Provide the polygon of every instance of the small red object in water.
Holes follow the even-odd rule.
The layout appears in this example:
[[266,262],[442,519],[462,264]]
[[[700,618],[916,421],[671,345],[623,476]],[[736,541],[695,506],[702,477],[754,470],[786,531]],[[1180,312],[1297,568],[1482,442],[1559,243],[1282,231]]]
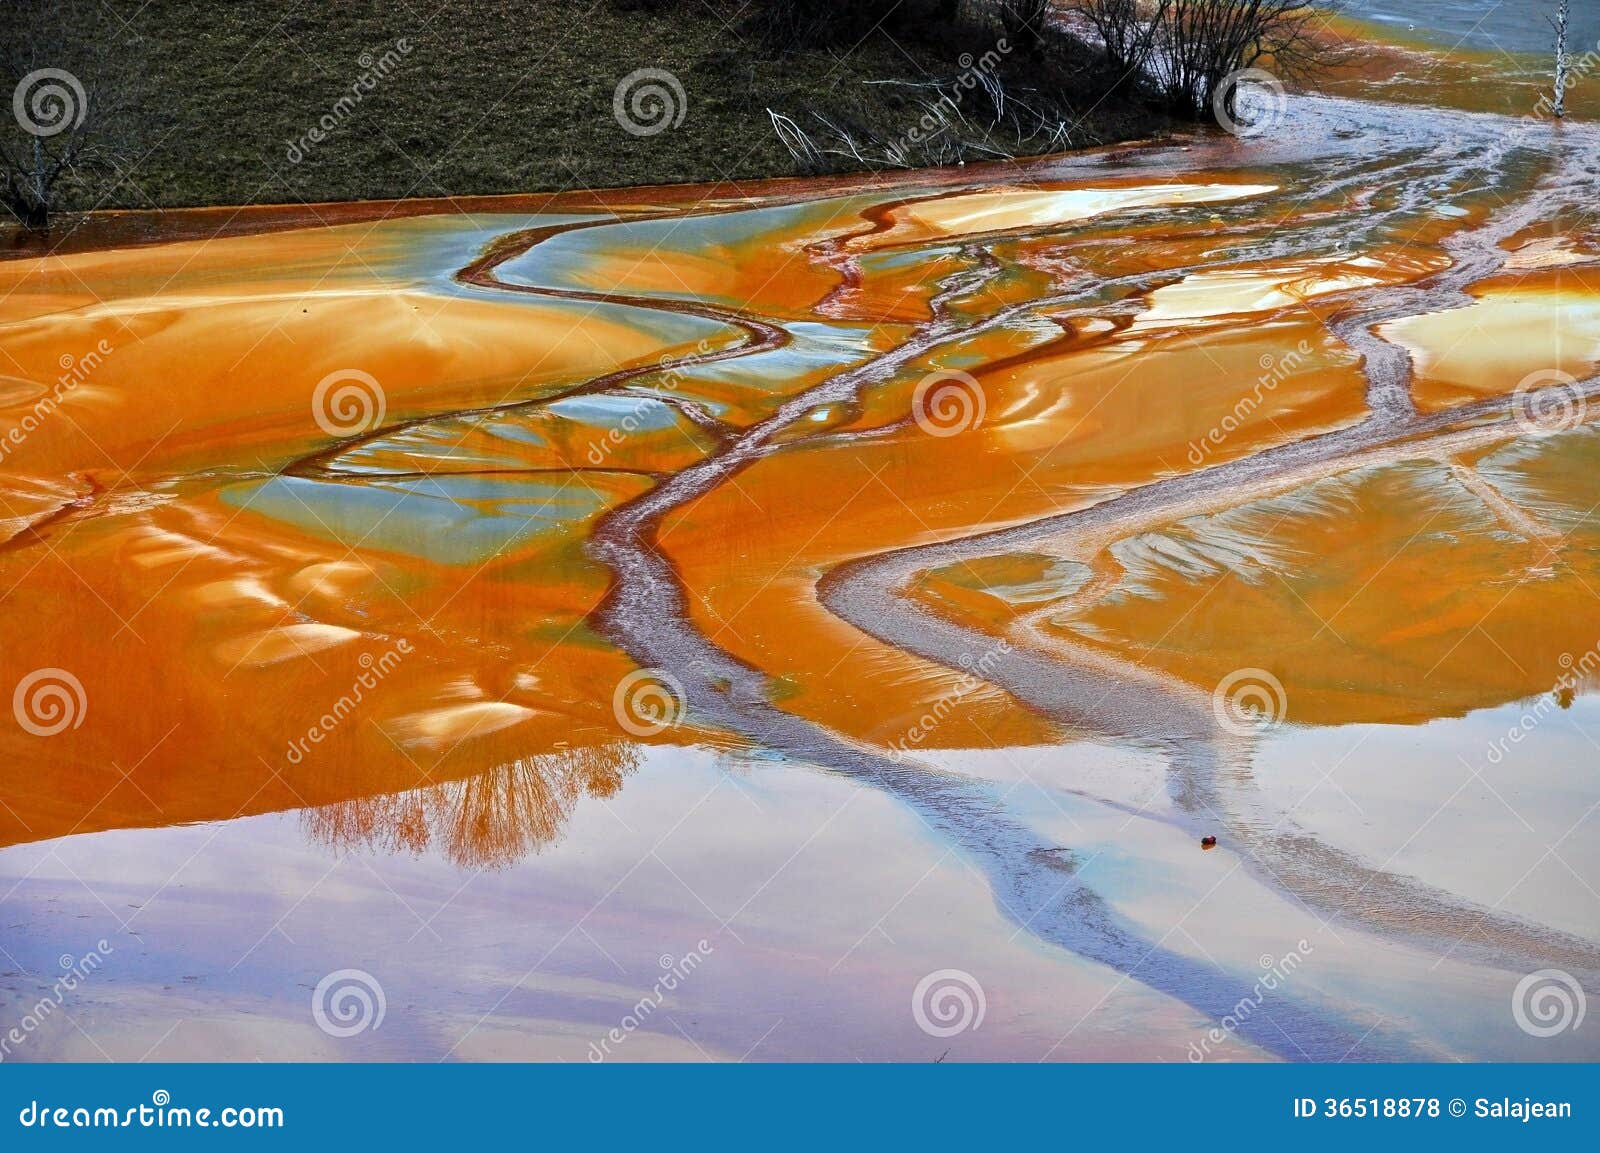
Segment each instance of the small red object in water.
[[1209,850],[1216,846],[1217,840],[1215,836],[1208,835],[1201,838],[1201,848]]

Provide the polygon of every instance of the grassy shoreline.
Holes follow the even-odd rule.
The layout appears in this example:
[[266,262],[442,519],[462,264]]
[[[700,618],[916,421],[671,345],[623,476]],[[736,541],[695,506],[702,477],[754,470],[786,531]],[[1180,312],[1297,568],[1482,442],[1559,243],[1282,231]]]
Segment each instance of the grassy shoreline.
[[[998,25],[970,21],[917,38],[881,30],[852,47],[814,49],[774,58],[715,3],[658,13],[620,8],[609,0],[445,0],[432,15],[405,5],[358,0],[338,6],[336,20],[295,4],[218,5],[196,0],[73,2],[49,8],[64,29],[63,64],[93,86],[109,69],[130,129],[117,175],[74,179],[61,202],[68,211],[478,196],[667,184],[745,181],[807,174],[776,136],[768,109],[813,125],[812,112],[884,136],[913,131],[923,113],[914,84],[952,78],[1004,36]],[[1093,52],[1061,50],[1047,63],[1005,52],[998,68],[1009,93],[1044,91],[1072,113],[1071,131],[1053,150],[1111,143],[1161,132],[1166,118],[1126,97],[1109,98]],[[620,84],[644,68],[671,73],[676,119],[648,134],[630,130],[616,104]],[[32,19],[46,12],[38,0],[22,0]],[[846,158],[831,170],[862,170]]]
[[[1055,153],[965,165],[889,171],[846,171],[820,176],[776,176],[736,182],[714,181],[438,197],[305,201],[238,206],[225,204],[146,208],[113,208],[61,213],[49,231],[39,232],[0,223],[0,261],[76,253],[450,213],[638,212],[689,199],[711,206],[752,198],[799,200],[843,195],[912,182],[921,187],[955,186],[992,179],[999,172],[1023,182],[1049,177],[1057,165],[1089,163],[1098,155],[1119,155],[1123,149],[1158,142],[1149,136]],[[1162,143],[1181,143],[1185,136],[1180,132],[1162,138]]]
[[[884,163],[880,145],[916,137],[937,84],[971,76],[974,61],[990,61],[1011,105],[1033,100],[1070,126],[1064,137],[1019,140],[1006,150],[1020,159],[1190,132],[1107,75],[1099,52],[1064,35],[1042,59],[1009,48],[986,0],[970,0],[956,24],[924,18],[936,0],[906,0],[902,19],[851,44],[775,54],[741,19],[737,0],[705,0],[660,11],[633,0],[443,0],[432,13],[404,4],[346,0],[333,20],[294,0],[223,6],[201,0],[12,0],[21,23],[54,32],[44,60],[82,76],[94,107],[120,102],[116,163],[63,180],[53,244],[80,229],[90,210],[153,211],[221,206],[318,205],[556,194],[672,185],[739,186],[756,181],[895,171],[989,158],[983,135],[991,105],[981,87],[968,87],[954,124],[934,131],[935,148],[912,149],[904,167]],[[1365,46],[1356,67],[1322,78],[1331,94],[1382,98],[1403,74],[1426,102],[1524,115],[1540,94],[1539,62],[1407,47],[1358,22],[1339,18],[1327,24],[1332,35]],[[773,127],[778,112],[827,141],[835,126],[879,143],[880,155],[795,158]],[[0,212],[0,250],[37,250],[17,221]],[[627,80],[642,72],[659,102],[629,105]],[[1597,85],[1580,82],[1572,96],[1576,115],[1593,115]],[[139,231],[114,223],[88,232],[136,236]]]

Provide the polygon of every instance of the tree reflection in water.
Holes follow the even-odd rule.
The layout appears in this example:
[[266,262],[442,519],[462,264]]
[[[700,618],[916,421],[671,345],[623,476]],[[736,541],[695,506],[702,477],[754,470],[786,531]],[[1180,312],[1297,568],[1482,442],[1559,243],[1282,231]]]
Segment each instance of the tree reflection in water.
[[339,852],[362,850],[419,855],[435,849],[453,864],[466,869],[505,869],[556,840],[581,797],[609,798],[620,789],[625,776],[637,769],[641,758],[637,745],[618,742],[597,746],[567,749],[507,761],[466,779],[445,781],[400,793],[361,797],[301,811],[304,831],[314,841]]

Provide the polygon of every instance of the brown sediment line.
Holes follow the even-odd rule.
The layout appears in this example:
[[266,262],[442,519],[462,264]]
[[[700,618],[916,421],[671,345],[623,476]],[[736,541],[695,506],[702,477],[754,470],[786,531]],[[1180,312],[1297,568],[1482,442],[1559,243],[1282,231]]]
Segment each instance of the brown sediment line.
[[[664,515],[709,491],[758,458],[774,436],[820,403],[840,402],[871,383],[883,380],[952,337],[999,324],[1042,303],[1011,307],[975,326],[952,317],[948,305],[963,293],[981,288],[992,269],[952,275],[933,301],[933,319],[901,346],[791,398],[719,456],[691,465],[660,486],[610,511],[597,523],[587,547],[590,554],[613,572],[613,582],[596,614],[597,627],[642,666],[670,670],[691,713],[785,755],[894,795],[985,872],[1001,910],[1027,932],[1113,969],[1218,1019],[1234,1008],[1244,987],[1227,973],[1151,941],[1074,876],[1080,864],[1070,850],[1046,841],[1011,817],[987,786],[871,749],[771,704],[766,674],[734,658],[700,633],[690,621],[682,578],[656,545],[656,533]],[[1346,1054],[1358,1028],[1293,999],[1285,999],[1271,1029],[1248,1020],[1240,1028],[1251,1041],[1285,1059]],[[1409,1041],[1392,1035],[1384,1040],[1389,1056],[1418,1052]]]
[[[0,540],[0,551],[22,550],[42,541],[46,530],[69,520],[78,513],[92,506],[105,489],[89,472],[69,474],[69,479],[80,483],[85,490],[74,496],[62,496],[56,504],[31,518],[11,518],[25,521],[7,536]],[[0,494],[0,504],[5,498]]]
[[68,255],[74,253],[440,215],[611,212],[619,208],[659,211],[662,204],[692,201],[699,207],[749,207],[749,201],[796,202],[903,187],[911,175],[917,184],[941,188],[976,182],[990,183],[1001,170],[1022,179],[1069,164],[1093,163],[1097,158],[1137,146],[1138,141],[1069,153],[970,163],[963,168],[771,178],[760,180],[591,188],[545,192],[253,205],[101,210],[86,214],[62,213],[53,232],[37,233],[17,228],[0,233],[0,261]]
[[1501,271],[1511,255],[1500,244],[1523,230],[1544,214],[1545,205],[1530,198],[1516,209],[1495,215],[1481,228],[1447,237],[1441,245],[1452,260],[1451,267],[1419,284],[1360,291],[1329,323],[1330,330],[1363,357],[1363,370],[1368,381],[1367,402],[1374,420],[1404,419],[1417,413],[1411,390],[1413,372],[1410,354],[1404,347],[1384,339],[1374,331],[1378,325],[1401,317],[1458,310],[1476,302],[1464,289]]
[[[570,476],[574,468],[559,465],[540,467],[482,467],[456,470],[447,468],[429,469],[390,470],[380,468],[358,472],[343,472],[335,470],[315,474],[317,481],[355,486],[388,481],[420,480],[446,478],[471,478],[553,475]],[[668,474],[658,470],[612,466],[594,469],[600,473],[635,476],[658,481]]]
[[[682,580],[655,542],[664,517],[719,485],[775,447],[779,435],[820,404],[851,404],[866,387],[887,381],[949,340],[986,332],[1044,308],[1072,306],[1118,286],[1147,291],[1150,283],[1248,259],[1245,254],[1124,277],[1006,307],[980,320],[962,320],[951,311],[957,297],[980,289],[995,271],[986,244],[952,237],[951,244],[967,247],[969,261],[989,259],[989,268],[952,274],[932,301],[932,318],[900,346],[787,399],[772,415],[725,439],[718,451],[602,517],[589,543],[589,554],[612,570],[614,580],[595,618],[600,629],[640,664],[663,667],[680,676],[689,707],[700,716],[777,751],[892,793],[983,868],[1006,915],[1033,933],[1220,1017],[1238,1003],[1238,983],[1225,973],[1152,943],[1075,878],[1073,855],[1010,817],[988,787],[865,747],[772,705],[767,676],[712,644],[690,622]],[[633,295],[581,292],[502,283],[492,270],[538,241],[541,229],[500,244],[458,276],[463,282],[491,289],[691,313],[743,328],[747,342],[720,352],[617,371],[568,392],[471,412],[443,413],[386,428],[305,459],[285,471],[331,478],[333,459],[352,448],[428,422],[546,403],[570,395],[614,389],[639,375],[760,352],[788,339],[783,329],[729,310]],[[1360,1040],[1346,1023],[1288,1001],[1273,1027],[1246,1025],[1250,1038],[1284,1056],[1338,1057]],[[1183,482],[1227,469],[1225,482],[1315,459],[1291,451],[1319,441],[1301,441],[1211,470],[1155,483],[1162,497],[1184,494]],[[1262,252],[1294,252],[1330,240],[1333,230],[1262,239]],[[1187,762],[1195,803],[1209,804],[1216,787],[1216,763]],[[1402,212],[1424,193],[1404,188],[1400,207],[1382,210],[1348,226],[1353,231]],[[1119,676],[1114,665],[1077,673],[1085,688],[1102,691]],[[1457,149],[1447,177],[1454,180],[1469,163],[1468,149]],[[1161,700],[1161,684],[1128,699]],[[890,604],[882,622],[895,622],[903,606]],[[929,657],[913,640],[890,642]],[[971,182],[974,174],[964,171],[950,186]],[[1008,239],[1015,231],[986,236],[986,241]],[[1277,1029],[1286,1022],[1294,1048]],[[1134,726],[1128,739],[1149,740]],[[1389,1052],[1411,1051],[1401,1040]],[[1468,419],[1458,410],[1448,420]]]
[[[1600,945],[1474,905],[1409,878],[1390,874],[1320,842],[1280,814],[1243,812],[1261,805],[1248,775],[1248,744],[1221,732],[1208,691],[1057,633],[1045,639],[1030,630],[1009,632],[1010,651],[995,655],[995,638],[926,612],[903,593],[906,583],[930,564],[954,564],[971,555],[1039,545],[1069,535],[1089,552],[1113,536],[1126,536],[1178,518],[1217,511],[1355,469],[1480,448],[1515,437],[1514,398],[1491,398],[1466,408],[1419,419],[1402,428],[1379,421],[1268,452],[1284,464],[1273,466],[1253,457],[1189,476],[1207,480],[1173,496],[1174,482],[1157,482],[1077,512],[972,538],[873,557],[833,570],[819,585],[820,599],[830,610],[868,634],[951,668],[971,668],[975,653],[990,654],[983,675],[1027,705],[1080,729],[1160,749],[1169,758],[1169,790],[1190,832],[1219,831],[1246,855],[1246,864],[1322,917],[1335,918],[1511,969],[1553,963],[1600,973]],[[1581,385],[1585,400],[1600,400],[1600,376]],[[1470,423],[1496,414],[1504,418],[1492,424]]]
[[[499,238],[481,257],[458,272],[454,280],[477,287],[551,299],[625,306],[692,316],[721,323],[744,333],[745,341],[724,349],[664,357],[654,362],[619,369],[555,393],[445,413],[432,413],[382,426],[365,433],[337,441],[318,452],[301,457],[284,468],[284,475],[312,478],[331,478],[340,475],[331,463],[353,450],[438,421],[502,414],[550,404],[563,399],[614,391],[639,378],[658,373],[672,372],[783,348],[793,341],[788,331],[781,326],[737,310],[706,304],[627,294],[515,284],[494,276],[495,270],[549,238],[563,233],[617,223],[606,220],[573,222],[520,231]],[[634,220],[668,219],[681,215],[673,212],[657,212],[627,219]]]
[[887,231],[893,226],[889,216],[894,209],[913,200],[897,200],[869,206],[860,215],[869,225],[866,229],[809,246],[810,251],[818,261],[831,267],[840,276],[840,283],[814,306],[819,314],[838,317],[847,313],[838,301],[862,289],[863,281],[857,253],[851,250],[851,244],[856,240]]
[[[691,625],[681,578],[656,546],[655,533],[666,515],[716,487],[776,443],[776,435],[820,403],[845,403],[949,339],[977,334],[1029,313],[1082,300],[1083,293],[1035,299],[962,325],[949,322],[948,305],[963,289],[953,277],[934,301],[934,320],[898,349],[793,397],[719,456],[690,466],[656,489],[612,510],[596,525],[588,551],[613,571],[613,583],[598,613],[598,627],[641,664],[679,673],[689,708],[769,748],[870,783],[895,795],[981,863],[1006,911],[1032,932],[1197,1005],[1210,999],[1213,981],[1191,986],[1183,964],[1164,954],[1159,971],[1144,973],[1129,946],[1135,938],[1089,890],[1079,886],[1063,908],[1058,892],[1035,905],[1041,889],[1040,850],[1055,852],[1058,847],[1040,845],[975,784],[874,752],[773,706],[768,698],[765,675],[713,645]],[[953,668],[972,668],[971,634],[953,625],[926,626],[929,618],[904,604],[897,583],[855,613],[835,599],[852,572],[849,566],[826,577],[818,588],[824,604],[870,635]],[[1331,458],[1361,446],[1347,431],[1345,441],[1332,437],[1297,442],[1199,474],[1175,477],[1149,486],[1142,500],[1216,483],[1235,488],[1238,478],[1299,463],[1297,454],[1315,457],[1318,446]],[[1120,688],[1114,661],[1074,671],[1080,703],[1089,691],[1104,699],[1106,681]],[[1215,763],[1188,764],[1190,802],[1207,805],[1218,775]],[[1193,718],[1189,702],[1168,703],[1180,741],[1188,734],[1211,735],[1205,713]],[[1481,910],[1463,908],[1443,896],[1412,918],[1424,920],[1441,908],[1450,928],[1470,916],[1483,925]],[[1127,696],[1131,715],[1163,699],[1162,684]],[[1460,411],[1445,419],[1407,422],[1412,435],[1471,416]],[[1528,955],[1522,944],[1546,945],[1551,935],[1535,929],[1514,943],[1513,954]],[[1005,533],[986,533],[962,541],[987,548],[1006,541]],[[956,645],[928,643],[939,627],[950,630]],[[986,678],[1028,700],[1005,676]],[[926,560],[941,546],[898,553]],[[1130,723],[1124,736],[1149,741],[1143,729]],[[1061,672],[1055,662],[1043,662],[1045,679]],[[1383,436],[1381,421],[1357,435]],[[1195,269],[1165,269],[1156,276],[1182,275]],[[1362,891],[1380,875],[1367,873]],[[1458,153],[1457,174],[1469,159]],[[1131,285],[1150,277],[1118,278]],[[1152,945],[1144,956],[1165,953]],[[1023,916],[1008,898],[1020,899]],[[1271,877],[1274,887],[1294,889]]]
[[[1043,641],[1029,628],[1011,650],[985,665],[985,678],[1048,716],[1119,739],[1155,745],[1169,755],[1169,788],[1182,813],[1220,827],[1249,855],[1248,866],[1322,916],[1340,918],[1447,952],[1460,951],[1492,964],[1521,968],[1552,963],[1600,973],[1600,945],[1474,905],[1419,882],[1375,869],[1295,828],[1285,816],[1255,818],[1239,810],[1256,799],[1248,775],[1248,751],[1225,738],[1203,690],[1060,636]],[[974,653],[992,651],[995,639],[920,609],[905,591],[916,573],[983,555],[1067,537],[1081,546],[1075,558],[1088,561],[1110,541],[1177,518],[1227,507],[1356,468],[1470,449],[1520,434],[1511,419],[1521,398],[1498,397],[1423,417],[1396,396],[1409,387],[1410,366],[1388,351],[1365,360],[1373,413],[1360,425],[1280,446],[1204,470],[1149,483],[1090,507],[1016,526],[857,560],[827,573],[819,583],[819,599],[834,613],[871,636],[953,669],[970,667]],[[1403,292],[1408,309],[1442,310],[1470,303],[1464,287],[1499,268],[1507,255],[1498,245],[1543,216],[1549,203],[1531,201],[1452,241],[1453,268]],[[1365,337],[1357,346],[1390,347],[1370,330],[1401,306],[1370,307],[1379,294],[1358,294],[1341,327]],[[1583,400],[1600,397],[1599,376],[1576,387]],[[1570,168],[1581,193],[1595,184],[1591,170]]]
[[[341,475],[331,463],[351,451],[439,421],[502,414],[551,404],[559,400],[604,393],[635,395],[621,390],[634,380],[654,374],[675,372],[785,348],[794,341],[787,329],[744,311],[704,303],[643,295],[529,285],[506,281],[495,275],[497,269],[556,235],[622,223],[732,214],[749,206],[734,206],[693,212],[655,211],[618,219],[570,222],[511,232],[496,239],[479,258],[458,271],[452,279],[476,287],[550,299],[622,306],[699,317],[743,331],[746,341],[724,349],[661,358],[656,362],[622,368],[557,392],[480,407],[425,414],[335,441],[319,451],[301,456],[282,469],[284,476],[332,479]],[[962,252],[984,269],[997,272],[999,265],[984,244],[962,244]],[[1101,288],[1124,285],[1147,291],[1169,273],[1125,277],[1103,282]],[[821,257],[834,243],[881,230],[881,220],[865,231],[807,245],[806,250]],[[712,429],[725,448],[729,441],[727,426],[706,414],[692,418],[698,425]],[[1041,302],[1026,302],[1007,310],[1006,320],[1040,306]],[[928,193],[895,200],[890,207],[900,207],[938,196]],[[1046,231],[1051,225],[1009,231],[1008,237]],[[673,403],[679,398],[661,397],[663,403]]]

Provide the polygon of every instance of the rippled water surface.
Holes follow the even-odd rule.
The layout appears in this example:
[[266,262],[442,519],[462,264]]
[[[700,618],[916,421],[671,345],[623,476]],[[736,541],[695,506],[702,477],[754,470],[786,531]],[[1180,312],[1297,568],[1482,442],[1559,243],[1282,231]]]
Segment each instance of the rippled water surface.
[[[1495,50],[1518,52],[1551,52],[1555,38],[1550,22],[1559,7],[1557,0],[1354,0],[1345,7],[1348,14],[1450,46],[1465,44]],[[1600,9],[1581,0],[1569,2],[1569,38],[1579,54],[1600,42]]]
[[[1,997],[18,1017],[89,951],[104,963],[7,1058],[483,1058],[1562,1059],[1600,1056],[1593,1028],[1535,1037],[1512,1007],[1521,980],[1549,968],[1593,992],[1600,965],[1594,687],[1600,663],[1600,443],[1589,421],[1600,409],[1600,149],[1589,127],[1304,97],[1278,131],[879,181],[508,203],[504,211],[345,219],[0,262],[0,421],[12,428],[0,473],[0,685],[14,702],[0,733]],[[344,970],[382,993],[383,1021],[343,1037],[317,1000]]]

